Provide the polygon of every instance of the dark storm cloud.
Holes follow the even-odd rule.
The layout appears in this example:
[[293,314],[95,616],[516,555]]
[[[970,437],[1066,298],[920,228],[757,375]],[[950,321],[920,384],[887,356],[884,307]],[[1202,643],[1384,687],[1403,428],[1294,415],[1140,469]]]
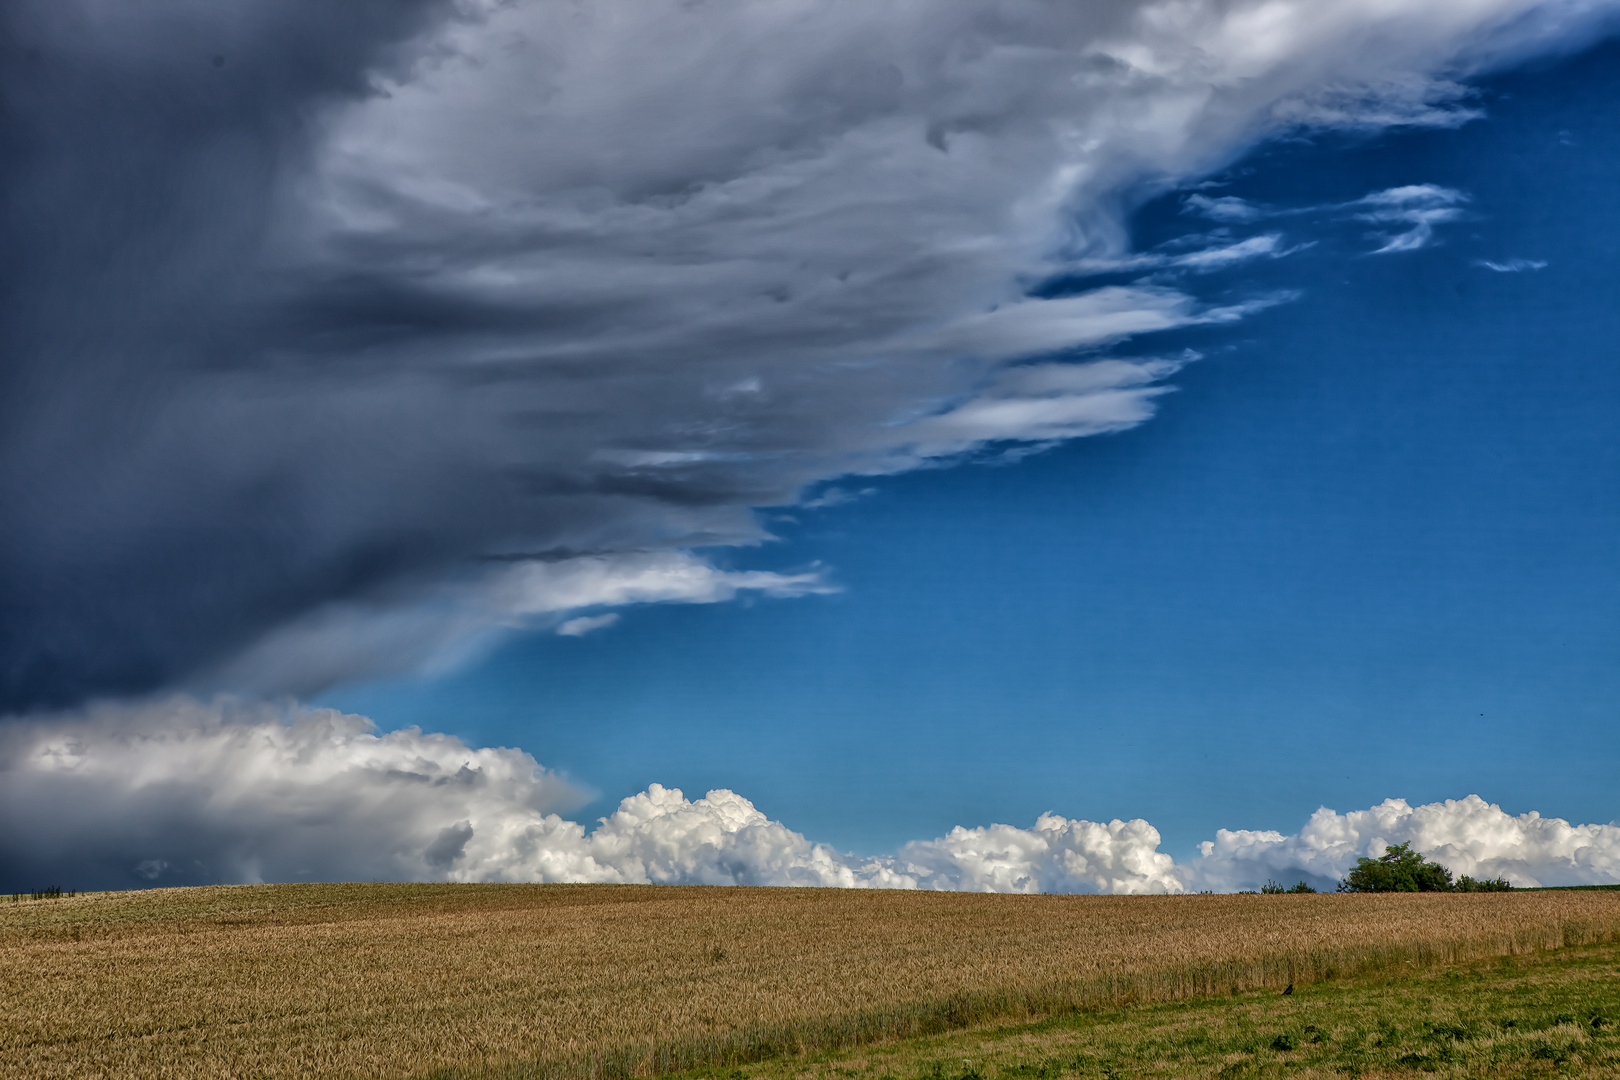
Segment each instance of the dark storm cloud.
[[[0,507],[0,709],[22,709],[188,682],[299,691],[380,667],[425,663],[494,629],[620,603],[722,599],[742,588],[789,596],[828,588],[818,575],[737,575],[701,563],[683,549],[760,539],[752,507],[794,502],[807,484],[844,474],[894,472],[1005,440],[1036,445],[1140,424],[1178,361],[1097,359],[1110,344],[1157,330],[1242,318],[1274,297],[1208,307],[1175,274],[1290,250],[1272,233],[1158,269],[1152,281],[1034,300],[1031,285],[1124,252],[1123,214],[1145,194],[1210,169],[1279,127],[1457,122],[1454,56],[1488,57],[1570,37],[1606,6],[1547,0],[1457,0],[1420,6],[1346,0],[870,3],[516,3],[385,0],[13,0],[0,8]],[[560,562],[490,561],[488,556],[557,549],[591,553]]]
[[[0,354],[0,504],[7,508],[0,555],[0,702],[13,705],[74,698],[89,690],[152,687],[329,593],[354,588],[412,564],[424,542],[407,536],[309,562],[296,556],[296,471],[221,469],[221,458],[260,455],[299,430],[234,426],[232,397],[230,386],[207,387],[212,369],[259,361],[240,311],[260,287],[253,277],[276,179],[312,153],[311,118],[335,102],[369,94],[371,81],[444,5],[416,0],[299,1],[254,4],[45,2],[0,6],[0,140]],[[200,396],[221,399],[204,413],[217,430],[199,430],[185,403]]]

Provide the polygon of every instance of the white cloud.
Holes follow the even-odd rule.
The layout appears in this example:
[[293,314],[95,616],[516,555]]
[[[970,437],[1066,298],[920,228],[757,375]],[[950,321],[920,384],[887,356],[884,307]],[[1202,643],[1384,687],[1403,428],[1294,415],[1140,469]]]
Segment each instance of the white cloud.
[[760,571],[724,571],[687,552],[646,552],[517,562],[490,583],[485,596],[491,609],[514,619],[591,607],[669,602],[682,603],[712,603],[730,600],[742,591],[754,591],[778,599],[836,592],[819,571],[791,574]]
[[1404,226],[1403,231],[1382,236],[1384,243],[1372,253],[1379,254],[1415,251],[1429,245],[1434,237],[1435,226],[1457,220],[1464,215],[1460,205],[1468,201],[1468,196],[1460,191],[1430,184],[1418,184],[1398,187],[1375,192],[1346,205],[1359,211],[1355,216],[1359,221]]
[[817,496],[797,503],[797,509],[825,509],[848,504],[876,493],[876,488],[863,488],[853,491],[835,485],[825,488]]
[[1124,430],[1141,423],[1153,414],[1155,398],[1167,391],[1158,381],[1177,370],[1183,362],[1166,360],[1107,360],[1077,365],[1046,364],[1005,369],[975,395],[948,411],[913,422],[906,429],[917,440],[915,452],[922,456],[937,457],[963,452],[991,441],[1044,442]]
[[409,729],[380,735],[366,718],[317,709],[176,699],[142,705],[103,705],[84,712],[0,725],[0,864],[18,887],[47,880],[82,888],[188,883],[305,880],[406,880],[702,883],[946,889],[979,891],[1140,893],[1255,888],[1269,878],[1329,886],[1363,855],[1378,856],[1386,844],[1406,842],[1460,874],[1507,877],[1519,885],[1620,882],[1620,825],[1577,825],[1532,813],[1513,816],[1475,796],[1414,807],[1398,799],[1346,815],[1322,808],[1298,834],[1222,830],[1184,865],[1159,850],[1160,834],[1145,820],[1093,822],[1044,813],[1029,829],[1002,824],[965,828],[876,857],[852,857],[771,820],[742,795],[718,789],[697,800],[655,783],[590,828],[561,815],[586,799],[579,788],[517,749],[474,749],[455,737]]
[[598,616],[582,616],[567,620],[559,625],[556,632],[562,636],[583,636],[597,630],[613,626],[621,619],[618,613],[606,613]]
[[11,875],[105,883],[386,879],[419,880],[446,876],[456,864],[467,822],[542,817],[581,804],[588,796],[520,750],[469,747],[454,737],[411,728],[380,735],[366,718],[320,710],[231,701],[210,704],[174,699],[142,705],[104,705],[46,722],[12,720],[0,726],[0,862]]
[[1183,213],[1196,213],[1212,220],[1227,223],[1249,223],[1265,217],[1267,213],[1264,209],[1241,198],[1230,196],[1213,198],[1200,194],[1193,194],[1184,199]]
[[1279,258],[1292,253],[1293,249],[1284,249],[1281,245],[1281,236],[1277,234],[1265,234],[1216,248],[1200,250],[1176,257],[1171,261],[1173,265],[1204,271],[1219,269],[1261,257]]
[[1484,260],[1477,260],[1475,265],[1500,273],[1510,273],[1542,270],[1548,265],[1547,261],[1518,258],[1513,258],[1500,261]]
[[[1072,264],[1073,271],[1087,274],[1151,270],[1187,270],[1196,273],[1206,273],[1221,270],[1260,258],[1280,259],[1312,246],[1314,242],[1287,247],[1283,246],[1281,234],[1265,234],[1231,242],[1223,230],[1212,236],[1186,236],[1161,246],[1161,250],[1114,257],[1087,258]],[[1237,314],[1245,314],[1262,309],[1266,302],[1260,301]],[[1270,297],[1272,302],[1289,299],[1295,294],[1288,293]],[[1202,248],[1196,245],[1216,241]]]
[[402,606],[388,595],[375,602],[333,602],[270,634],[229,664],[198,679],[204,685],[261,691],[314,692],[359,671],[419,670],[439,674],[475,659],[508,631],[552,627],[565,636],[576,636],[614,624],[617,613],[575,614],[584,609],[660,603],[717,603],[732,600],[741,592],[782,599],[838,592],[819,568],[793,574],[721,569],[687,551],[653,551],[505,559],[471,571]]
[[1299,834],[1288,836],[1272,831],[1220,830],[1215,840],[1205,842],[1191,868],[1193,881],[1220,890],[1251,886],[1268,877],[1290,883],[1299,876],[1324,885],[1345,875],[1359,857],[1377,857],[1389,845],[1408,843],[1454,872],[1480,878],[1503,876],[1520,886],[1620,882],[1620,825],[1572,825],[1563,819],[1542,817],[1535,811],[1512,816],[1474,794],[1466,798],[1416,806],[1392,798],[1371,809],[1340,814],[1324,807],[1316,812]]
[[1161,835],[1145,820],[1098,822],[1069,819],[1050,813],[1040,816],[1031,830],[1001,824],[977,828],[957,827],[941,839],[909,842],[892,862],[915,887],[969,891],[1035,893],[1159,893],[1184,891],[1184,873],[1171,856],[1157,850]]

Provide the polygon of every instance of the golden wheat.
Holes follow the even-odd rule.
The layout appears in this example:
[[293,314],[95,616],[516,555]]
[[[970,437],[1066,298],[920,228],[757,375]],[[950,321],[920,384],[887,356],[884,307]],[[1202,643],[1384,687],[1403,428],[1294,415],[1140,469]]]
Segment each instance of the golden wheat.
[[1612,939],[1620,934],[1620,894],[1575,892],[1444,895],[1077,897],[686,887],[295,885],[159,890],[0,904],[0,1076],[241,1077],[399,1076],[443,1071],[504,1073],[523,1061],[538,1075],[621,1076],[751,1060],[794,1048],[831,1047],[1077,1007],[1277,985],[1408,964],[1416,966]]

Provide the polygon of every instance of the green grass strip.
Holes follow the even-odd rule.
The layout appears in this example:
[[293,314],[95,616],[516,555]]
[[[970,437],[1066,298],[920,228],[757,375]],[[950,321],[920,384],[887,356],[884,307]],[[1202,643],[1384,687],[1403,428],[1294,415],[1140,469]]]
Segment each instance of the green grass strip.
[[[1432,1031],[1411,1026],[1412,1000],[1388,1001],[1380,1018],[1281,1024],[1268,1040],[1242,1026],[1243,1010],[1256,1001],[1293,1009],[1359,988],[1392,986],[1416,979],[1454,995],[1458,1007],[1486,980],[1525,982],[1519,964],[1547,965],[1550,949],[1576,950],[1614,974],[1618,952],[1607,931],[1566,924],[1560,941],[1422,943],[1340,953],[1274,955],[1162,971],[1130,972],[1044,987],[998,989],[770,1026],[693,1034],[654,1042],[618,1046],[582,1056],[432,1072],[431,1080],[642,1080],[656,1076],[798,1078],[810,1063],[826,1063],[871,1048],[865,1055],[911,1061],[874,1074],[867,1066],[843,1075],[870,1074],[882,1080],[988,1080],[992,1072],[937,1073],[924,1060],[931,1039],[1010,1022],[1025,1025],[1005,1031],[1089,1027],[1108,1016],[1125,1031],[1145,1018],[1176,1017],[1178,1010],[1205,1010],[1239,1024],[1236,1035],[1211,1042],[1204,1057],[1184,1065],[1210,1065],[1219,1057],[1222,1077],[1293,1075],[1268,1069],[1306,1061],[1330,1038],[1322,1032],[1347,1030],[1331,1047],[1353,1074],[1374,1067],[1432,1072],[1458,1063],[1476,1060],[1455,1044],[1489,1037],[1490,1060],[1504,1060],[1494,1047],[1523,1045],[1525,1061],[1545,1063],[1566,1074],[1572,1062],[1593,1060],[1582,1039],[1609,1042],[1620,1015],[1620,979],[1610,978],[1591,1009],[1573,999],[1545,1014],[1523,1011],[1525,1027],[1471,1019],[1459,1039],[1434,1043]],[[1188,1073],[1143,1071],[1164,1052],[1120,1036],[1099,1050],[1017,1065],[1047,1070],[1050,1076],[1180,1076]],[[1434,1012],[1435,1023],[1452,1024],[1457,1007]],[[1525,1042],[1531,1032],[1560,1031]],[[1136,1061],[1129,1072],[1118,1072],[1122,1061]],[[1574,972],[1573,966],[1545,970]]]

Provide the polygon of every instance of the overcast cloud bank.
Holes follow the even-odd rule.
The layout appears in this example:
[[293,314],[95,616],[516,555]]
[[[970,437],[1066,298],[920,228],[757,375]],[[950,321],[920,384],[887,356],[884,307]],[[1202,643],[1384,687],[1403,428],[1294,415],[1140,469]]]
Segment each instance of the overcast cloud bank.
[[519,749],[473,749],[453,737],[407,729],[380,735],[368,719],[327,710],[177,699],[143,705],[106,706],[0,729],[0,888],[127,888],[141,885],[314,880],[633,882],[907,888],[1011,892],[1154,893],[1254,888],[1270,879],[1329,887],[1360,858],[1404,841],[1460,874],[1507,877],[1518,885],[1620,883],[1620,825],[1577,825],[1532,813],[1513,816],[1475,796],[1414,807],[1398,799],[1343,815],[1323,807],[1298,834],[1222,830],[1185,864],[1158,850],[1160,835],[1146,820],[1091,822],[1044,813],[1029,829],[1005,825],[952,829],[945,837],[910,842],[893,854],[867,858],[840,853],[764,816],[746,797],[721,789],[694,800],[656,783],[591,828],[562,816],[590,796]]
[[[1151,281],[1036,291],[1039,285],[1129,258],[1125,220],[1140,201],[1216,170],[1271,134],[1309,129],[1461,124],[1480,112],[1462,81],[1484,68],[1586,39],[1617,7],[1597,0],[940,0],[530,3],[489,0],[148,0],[13,0],[0,6],[0,354],[0,709],[33,708],[185,684],[299,692],[365,674],[454,663],[502,628],[584,624],[612,604],[819,592],[819,572],[740,582],[713,566],[714,589],[638,590],[646,560],[692,560],[690,549],[765,540],[756,507],[791,504],[831,477],[899,472],[1007,442],[1027,446],[1127,429],[1148,419],[1181,357],[1157,360],[1141,334],[1244,319],[1279,297],[1210,302],[1198,293],[1199,273],[1293,250],[1280,234],[1236,235],[1155,263]],[[1460,212],[1459,199],[1414,177],[1406,199],[1360,205],[1388,254],[1420,248]],[[575,612],[512,595],[594,575]],[[1248,211],[1211,194],[1203,211],[1239,227]]]

